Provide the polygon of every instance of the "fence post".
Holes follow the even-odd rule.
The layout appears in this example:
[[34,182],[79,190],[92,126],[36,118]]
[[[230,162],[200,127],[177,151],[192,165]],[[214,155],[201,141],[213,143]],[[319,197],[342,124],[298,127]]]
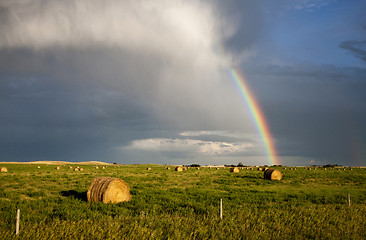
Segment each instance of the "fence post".
[[222,199],[220,199],[220,220],[222,220],[223,216],[222,202]]
[[20,209],[17,209],[16,225],[16,235],[20,234],[19,233],[19,229],[20,215]]

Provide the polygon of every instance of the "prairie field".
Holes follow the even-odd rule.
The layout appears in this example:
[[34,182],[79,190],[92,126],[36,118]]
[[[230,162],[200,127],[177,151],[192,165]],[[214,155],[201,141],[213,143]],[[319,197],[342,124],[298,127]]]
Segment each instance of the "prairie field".
[[[78,165],[86,171],[75,171],[66,165],[57,170],[56,165],[12,164],[0,164],[9,170],[0,174],[0,239],[366,239],[366,168],[327,169],[319,168],[310,170],[298,167],[295,171],[289,168],[275,167],[283,173],[282,181],[272,181],[263,179],[263,171],[242,168],[239,173],[229,172],[229,168],[192,168],[179,172],[174,171],[173,165],[169,170],[164,165],[109,165],[103,170],[100,166],[97,170],[91,165]],[[100,202],[87,202],[86,193],[92,180],[98,176],[121,177],[131,188],[132,201],[115,204],[104,204]],[[17,208],[20,209],[20,230],[18,235],[15,234]],[[221,220],[219,206],[221,198],[223,203],[223,216]]]

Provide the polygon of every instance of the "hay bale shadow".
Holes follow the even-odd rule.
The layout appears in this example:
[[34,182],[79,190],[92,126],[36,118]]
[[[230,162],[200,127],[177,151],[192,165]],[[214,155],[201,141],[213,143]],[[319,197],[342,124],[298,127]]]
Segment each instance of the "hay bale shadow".
[[62,191],[60,192],[62,196],[68,197],[72,197],[76,199],[82,200],[83,201],[87,201],[87,191],[81,191],[81,192],[73,190],[70,190],[66,191]]

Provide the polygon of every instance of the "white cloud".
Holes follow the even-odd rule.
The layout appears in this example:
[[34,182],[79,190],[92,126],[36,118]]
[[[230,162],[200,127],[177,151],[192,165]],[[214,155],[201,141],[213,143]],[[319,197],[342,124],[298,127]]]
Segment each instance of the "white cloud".
[[296,10],[304,10],[310,12],[312,12],[316,10],[326,6],[330,4],[331,1],[329,0],[298,0],[294,1],[292,0],[288,3],[292,5],[293,6],[289,8],[292,8]]
[[213,17],[210,11],[210,7],[194,1],[177,1],[159,0],[151,2],[146,0],[136,1],[127,0],[123,1],[108,0],[104,1],[67,0],[65,1],[24,1],[4,2],[0,5],[6,9],[8,18],[7,27],[1,35],[0,46],[13,47],[33,47],[37,48],[58,46],[91,47],[102,44],[143,51],[151,51],[156,50],[177,52],[169,48],[173,45],[180,48],[191,47],[194,42],[197,51],[210,47],[215,35],[212,21]]
[[251,141],[255,141],[255,142],[259,141],[260,142],[261,141],[259,136],[257,135],[259,134],[251,134],[240,132],[233,131],[215,130],[212,130],[208,131],[185,131],[180,133],[179,135],[185,137],[192,137],[207,136],[211,136],[213,135],[221,137],[228,137],[242,139],[251,139]]
[[192,136],[190,137],[197,136],[210,135],[214,135],[218,134],[219,131],[185,131],[180,133],[180,136]]
[[152,139],[133,140],[129,146],[122,148],[125,150],[153,151],[164,152],[169,152],[188,153],[194,155],[198,154],[203,155],[227,155],[246,152],[254,146],[250,143],[235,143],[221,142],[207,141],[188,139],[182,139],[160,138],[150,138]]

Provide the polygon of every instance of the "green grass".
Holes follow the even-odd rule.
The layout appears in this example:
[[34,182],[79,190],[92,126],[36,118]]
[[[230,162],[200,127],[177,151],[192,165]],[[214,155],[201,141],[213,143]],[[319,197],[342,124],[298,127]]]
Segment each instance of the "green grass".
[[[205,168],[176,172],[157,165],[150,165],[151,171],[146,170],[147,165],[126,165],[118,167],[110,166],[106,169],[95,169],[91,166],[83,165],[85,172],[76,172],[66,166],[57,171],[54,165],[41,165],[40,170],[33,165],[2,164],[8,168],[8,173],[0,173],[0,239],[280,239],[366,239],[366,169],[357,169],[344,171],[330,170],[309,171],[302,168],[292,171],[279,168],[284,175],[283,181],[272,181],[264,180],[262,171],[242,169],[240,173],[230,173],[228,169],[213,169]],[[115,204],[92,203],[86,202],[86,192],[93,178],[99,176],[108,176],[121,178],[129,184],[133,198],[130,202]],[[21,223],[19,236],[15,236],[15,218],[17,208],[21,209]],[[219,219],[219,199],[223,199],[223,221]],[[347,193],[351,194],[351,207],[348,207]]]

